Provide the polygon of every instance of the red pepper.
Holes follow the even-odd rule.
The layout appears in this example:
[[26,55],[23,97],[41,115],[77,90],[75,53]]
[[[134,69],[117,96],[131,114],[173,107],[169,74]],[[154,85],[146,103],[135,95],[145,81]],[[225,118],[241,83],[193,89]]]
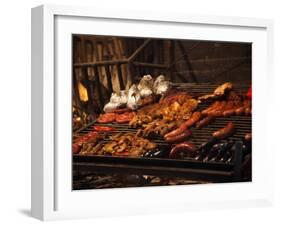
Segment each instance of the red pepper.
[[252,88],[251,86],[248,90],[247,95],[248,99],[252,99]]

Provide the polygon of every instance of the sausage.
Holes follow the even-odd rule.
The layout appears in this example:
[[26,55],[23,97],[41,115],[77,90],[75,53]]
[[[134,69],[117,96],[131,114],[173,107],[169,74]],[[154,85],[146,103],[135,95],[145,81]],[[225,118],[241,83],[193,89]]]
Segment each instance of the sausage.
[[208,116],[204,118],[198,122],[197,121],[196,128],[202,128],[213,122],[215,119],[215,117],[213,116]]
[[219,105],[210,111],[208,111],[208,115],[212,116],[216,116],[217,117],[222,116],[224,110],[227,104],[227,102],[225,101],[221,101]]
[[223,116],[226,117],[233,115],[234,115],[235,111],[235,109],[228,109],[230,110],[226,110],[223,112]]
[[235,110],[235,114],[239,116],[244,114],[245,112],[245,107],[240,107]]
[[184,123],[183,123],[186,127],[187,128],[191,127],[192,126],[197,122],[200,120],[201,116],[201,112],[194,112],[190,118]]
[[183,153],[189,157],[194,157],[196,153],[195,146],[192,144],[187,142],[183,142],[183,143],[178,144],[173,147],[170,152],[169,157],[172,158],[180,158]]
[[201,112],[203,115],[208,115],[208,112],[218,107],[221,103],[220,101],[217,101],[214,103],[206,109]]
[[169,136],[165,138],[166,141],[171,143],[175,142],[179,142],[182,141],[187,138],[192,134],[190,130],[185,130],[185,131],[177,135],[173,136]]
[[166,139],[166,138],[178,135],[181,133],[182,133],[187,129],[193,125],[198,121],[199,121],[201,117],[201,113],[199,112],[194,112],[190,118],[179,126],[178,128],[166,134],[165,134],[164,138]]
[[225,127],[217,131],[212,134],[213,136],[214,137],[218,139],[224,139],[230,136],[234,133],[235,130],[234,125],[232,122],[229,122]]
[[209,111],[208,116],[219,117],[223,116],[223,111],[221,110],[214,110],[210,112]]
[[227,117],[232,115],[235,114],[235,110],[236,106],[234,105],[236,105],[236,101],[232,100],[228,100],[230,101],[227,101],[227,103],[224,109],[223,110],[222,116]]

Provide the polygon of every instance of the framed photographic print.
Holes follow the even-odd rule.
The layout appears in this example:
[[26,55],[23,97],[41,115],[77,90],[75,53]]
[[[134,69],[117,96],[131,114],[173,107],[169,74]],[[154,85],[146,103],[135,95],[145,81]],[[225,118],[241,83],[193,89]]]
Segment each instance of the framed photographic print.
[[261,19],[185,15],[166,13],[122,12],[74,7],[45,5],[32,9],[32,216],[43,220],[184,211],[198,209],[266,205],[272,202],[272,180],[269,176],[272,172],[272,153],[266,139],[266,105],[270,104],[265,94],[271,92],[272,78],[272,21]]

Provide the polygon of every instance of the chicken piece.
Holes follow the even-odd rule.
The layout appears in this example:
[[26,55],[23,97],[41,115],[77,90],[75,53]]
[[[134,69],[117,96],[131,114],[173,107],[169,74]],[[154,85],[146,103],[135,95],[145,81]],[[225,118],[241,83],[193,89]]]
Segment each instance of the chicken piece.
[[233,87],[232,83],[228,82],[225,83],[221,85],[215,89],[214,94],[216,96],[223,96],[226,92],[227,91],[231,90]]
[[116,146],[117,148],[118,143],[116,141],[112,141],[104,145],[102,149],[103,153],[108,154],[112,154],[114,153]]
[[160,101],[160,104],[167,104],[169,105],[173,103],[174,102],[179,102],[177,103],[182,104],[187,100],[192,98],[188,93],[184,92],[178,92],[167,96]]
[[225,83],[217,87],[212,94],[210,94],[204,95],[198,98],[199,101],[204,101],[206,100],[215,98],[220,97],[226,94],[226,92],[232,89],[233,87],[232,83],[228,82],[226,83]]

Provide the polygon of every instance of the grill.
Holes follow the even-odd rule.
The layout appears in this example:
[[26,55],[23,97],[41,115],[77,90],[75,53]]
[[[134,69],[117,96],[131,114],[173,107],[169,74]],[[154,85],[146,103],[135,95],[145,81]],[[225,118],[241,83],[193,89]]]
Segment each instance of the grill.
[[[108,173],[150,175],[186,178],[199,181],[216,182],[241,181],[241,167],[243,160],[243,155],[242,151],[237,151],[230,162],[220,162],[196,160],[190,158],[178,159],[156,158],[134,157],[98,156],[85,156],[73,155],[73,169],[77,171],[81,170],[98,173]],[[234,141],[241,140],[245,134],[251,132],[251,117],[247,116],[231,116],[229,117],[220,117],[208,126],[201,129],[191,128],[192,134],[189,141],[198,146],[204,142],[208,141],[211,137],[213,132],[223,127],[229,122],[234,122],[236,129],[236,133],[231,137],[227,141]],[[219,85],[217,84],[174,83],[172,88],[179,90],[186,91],[190,94],[195,97],[210,93]],[[115,133],[125,133],[129,132],[136,133],[137,128],[129,128],[128,124],[118,124],[114,123],[106,124],[91,122],[85,127],[73,133],[73,138],[77,138],[93,130],[93,125],[97,125],[113,127],[117,130],[110,132],[106,132],[109,136]],[[167,144],[161,137],[155,136],[149,139],[158,145],[161,149],[166,148],[170,148],[170,144]],[[234,90],[237,92],[246,92],[250,84],[234,84]],[[198,111],[205,109],[210,103],[199,104]],[[110,138],[106,138],[102,142],[107,143]]]

